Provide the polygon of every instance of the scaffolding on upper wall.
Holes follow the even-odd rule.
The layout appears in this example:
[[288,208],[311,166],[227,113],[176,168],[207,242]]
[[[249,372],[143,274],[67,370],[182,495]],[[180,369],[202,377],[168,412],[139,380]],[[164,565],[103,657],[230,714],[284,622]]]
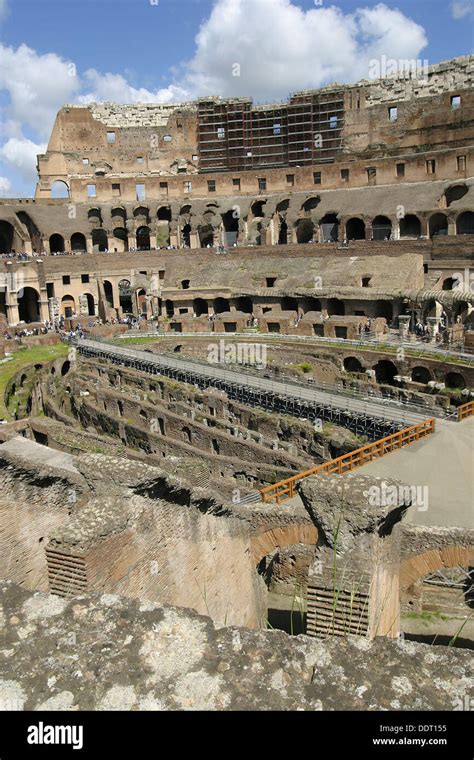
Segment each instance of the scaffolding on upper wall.
[[344,109],[344,91],[301,93],[292,97],[287,103],[253,107],[251,100],[240,99],[223,101],[218,99],[200,100],[198,104],[198,141],[201,172],[228,171],[236,172],[267,168],[301,166],[332,162],[343,147]]

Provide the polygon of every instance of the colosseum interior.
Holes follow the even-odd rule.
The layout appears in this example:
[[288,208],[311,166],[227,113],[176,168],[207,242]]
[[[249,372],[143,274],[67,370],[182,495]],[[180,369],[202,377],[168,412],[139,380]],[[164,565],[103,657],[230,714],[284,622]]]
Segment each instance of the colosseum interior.
[[[359,703],[340,688],[323,699],[323,709],[445,709],[450,700],[448,675],[461,697],[474,638],[472,576],[474,564],[472,433],[474,406],[474,93],[474,55],[431,66],[425,82],[397,78],[298,92],[283,103],[255,106],[249,98],[210,98],[175,105],[66,105],[59,111],[45,153],[38,156],[38,181],[33,199],[0,199],[0,419],[1,494],[0,577],[6,580],[0,595],[13,620],[34,630],[42,615],[61,615],[61,635],[81,636],[81,657],[94,669],[94,642],[101,641],[100,620],[121,640],[120,615],[129,620],[147,668],[157,668],[153,700],[143,692],[137,675],[131,709],[187,709],[179,684],[198,671],[211,691],[195,704],[213,709],[318,709],[312,675],[355,661],[354,691],[368,660],[391,671],[395,651],[402,671],[415,681],[424,672],[417,698],[398,695],[377,678]],[[155,667],[151,622],[175,637],[173,656],[179,660],[183,637],[199,650],[187,671]],[[245,658],[270,681],[282,672],[251,650],[265,650],[287,663],[285,689],[264,699],[255,680],[229,688]],[[90,695],[61,684],[79,709],[107,708],[111,678],[90,683]],[[26,628],[10,678],[36,672]],[[59,697],[47,701],[31,675],[25,709],[57,709]],[[221,645],[231,658],[216,677],[200,662],[210,662]],[[169,678],[179,679],[174,698],[155,697]],[[416,668],[410,653],[424,654],[427,643],[433,653]],[[428,686],[440,668],[445,679],[436,691]],[[136,667],[124,654],[119,670]],[[43,631],[44,652],[54,646]]]

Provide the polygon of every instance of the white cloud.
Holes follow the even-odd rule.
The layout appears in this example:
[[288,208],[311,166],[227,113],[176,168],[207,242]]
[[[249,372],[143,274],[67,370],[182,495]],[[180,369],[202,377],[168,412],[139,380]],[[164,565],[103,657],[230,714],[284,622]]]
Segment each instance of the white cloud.
[[103,74],[94,69],[90,69],[84,73],[84,84],[90,91],[78,97],[78,102],[85,103],[96,101],[110,101],[120,103],[159,103],[183,100],[189,98],[189,93],[179,86],[171,85],[160,90],[152,91],[142,88],[137,89],[130,85],[122,75],[109,73]]
[[[295,90],[320,86],[335,81],[347,82],[369,77],[369,60],[385,55],[389,58],[416,58],[427,43],[424,29],[397,10],[392,10],[383,4],[346,14],[335,6],[304,11],[289,0],[272,0],[270,10],[268,0],[217,0],[209,18],[201,27],[196,38],[197,48],[194,58],[190,61],[184,87],[196,94],[253,95],[256,100],[266,100],[285,97]],[[233,64],[240,64],[240,76],[233,76]]]
[[39,153],[43,153],[46,149],[46,144],[37,144],[28,139],[22,138],[10,138],[0,149],[0,161],[18,172],[24,179],[33,180],[36,178],[36,158]]
[[33,128],[43,137],[48,136],[57,111],[63,103],[74,99],[80,85],[74,64],[63,60],[54,53],[40,54],[23,44],[16,49],[0,45],[0,90],[5,90],[10,98],[7,114],[11,120],[18,121]]
[[9,179],[5,177],[0,176],[0,196],[4,197],[8,195],[10,191],[11,187],[11,183]]
[[457,20],[465,17],[470,15],[474,15],[474,0],[453,0],[451,6],[453,18]]

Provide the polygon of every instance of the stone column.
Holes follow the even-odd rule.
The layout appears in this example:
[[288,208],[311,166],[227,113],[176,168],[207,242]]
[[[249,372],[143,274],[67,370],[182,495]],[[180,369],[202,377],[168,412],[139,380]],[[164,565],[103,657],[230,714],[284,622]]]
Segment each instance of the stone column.
[[49,302],[47,298],[45,299],[39,300],[39,309],[40,321],[44,321],[49,319]]
[[429,330],[430,342],[435,344],[437,335],[439,331],[440,317],[428,317],[427,320]]
[[402,340],[408,339],[411,316],[409,315],[399,315],[398,319],[399,325],[399,335]]
[[13,326],[19,323],[19,316],[18,303],[16,302],[10,304],[6,304],[7,319],[9,326]]

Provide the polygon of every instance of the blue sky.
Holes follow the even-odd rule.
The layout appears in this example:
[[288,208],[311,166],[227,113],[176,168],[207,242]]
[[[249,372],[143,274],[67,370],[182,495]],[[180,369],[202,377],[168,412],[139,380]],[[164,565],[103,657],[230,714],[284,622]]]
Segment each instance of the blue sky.
[[[0,196],[32,195],[35,183],[35,154],[44,150],[55,115],[62,103],[113,99],[121,102],[187,100],[203,94],[250,95],[258,102],[281,100],[297,89],[317,87],[333,81],[347,82],[367,77],[368,62],[383,55],[397,59],[427,58],[430,64],[473,51],[474,0],[401,0],[395,4],[342,0],[333,4],[325,0],[157,0],[89,0],[0,0]],[[242,69],[239,78],[232,75],[232,65],[238,62]]]

